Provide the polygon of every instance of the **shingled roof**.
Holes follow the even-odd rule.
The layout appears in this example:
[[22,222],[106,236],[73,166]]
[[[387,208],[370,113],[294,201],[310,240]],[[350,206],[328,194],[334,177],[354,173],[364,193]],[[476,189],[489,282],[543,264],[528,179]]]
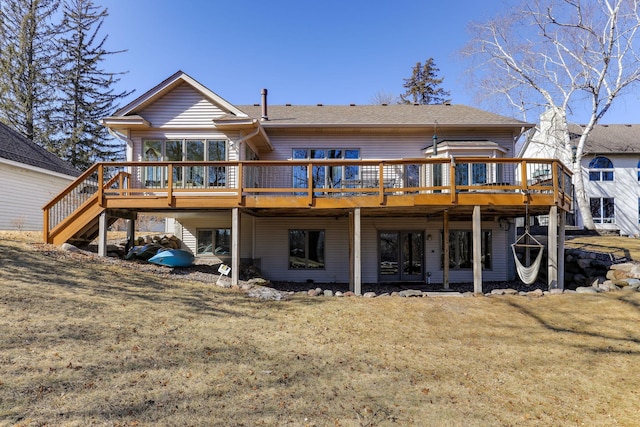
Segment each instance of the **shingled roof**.
[[0,159],[4,159],[15,162],[71,176],[79,176],[81,172],[68,163],[34,143],[6,125],[0,122]]
[[[623,153],[640,153],[640,125],[636,124],[604,124],[602,125],[596,125],[589,135],[585,145],[584,154]],[[583,126],[577,125],[570,125],[570,131],[573,139],[579,139],[582,133]]]
[[[392,105],[320,105],[315,106],[269,105],[267,113],[268,121],[261,122],[265,128],[299,126],[303,127],[326,126],[330,127],[341,126],[393,127],[397,126],[408,127],[431,127],[437,124],[438,127],[458,127],[462,126],[485,127],[493,127],[530,128],[535,125],[463,105],[416,105],[394,104]],[[239,109],[251,117],[260,119],[262,112],[261,105],[238,105]]]

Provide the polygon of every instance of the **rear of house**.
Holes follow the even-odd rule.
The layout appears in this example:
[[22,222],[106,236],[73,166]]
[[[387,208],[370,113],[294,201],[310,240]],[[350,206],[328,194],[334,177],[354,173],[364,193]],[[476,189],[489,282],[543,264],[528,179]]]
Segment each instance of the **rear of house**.
[[[91,178],[109,185],[99,186],[93,216],[124,215],[128,212],[151,212],[175,218],[176,234],[196,256],[230,262],[233,279],[237,281],[240,262],[256,264],[269,280],[349,283],[357,293],[362,283],[394,282],[473,283],[481,290],[482,281],[511,280],[515,275],[509,246],[516,238],[512,220],[528,211],[562,216],[569,203],[570,174],[561,163],[553,160],[531,161],[513,158],[515,141],[531,124],[460,105],[268,106],[266,89],[259,104],[235,106],[180,71],[103,121],[128,144],[128,163],[97,165]],[[71,236],[52,220],[48,240]]]

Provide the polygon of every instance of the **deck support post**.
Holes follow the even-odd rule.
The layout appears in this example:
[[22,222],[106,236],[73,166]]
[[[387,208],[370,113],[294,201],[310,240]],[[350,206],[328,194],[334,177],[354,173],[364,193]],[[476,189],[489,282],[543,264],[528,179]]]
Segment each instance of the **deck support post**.
[[127,243],[125,248],[125,252],[128,253],[128,252],[135,244],[135,226],[136,214],[133,214],[127,221]]
[[349,289],[357,295],[362,295],[361,272],[361,209],[356,207],[353,211],[349,213],[349,238],[351,242],[350,265],[350,282]]
[[239,283],[240,269],[240,212],[239,208],[232,208],[232,216],[231,220],[232,225],[231,232],[231,285],[236,287]]
[[482,254],[481,245],[482,241],[481,218],[481,208],[477,204],[473,209],[472,219],[473,249],[473,273],[474,293],[482,294]]
[[445,210],[443,213],[443,271],[443,289],[449,289],[449,261],[450,257],[449,226],[449,211]]
[[108,215],[105,209],[100,215],[98,221],[99,221],[98,250],[98,256],[103,257],[107,256],[107,237],[108,219]]
[[562,210],[559,213],[558,243],[558,289],[564,290],[565,278],[565,237],[566,215],[566,211]]
[[552,206],[549,211],[548,230],[547,248],[548,266],[548,290],[559,288],[558,277],[558,206]]

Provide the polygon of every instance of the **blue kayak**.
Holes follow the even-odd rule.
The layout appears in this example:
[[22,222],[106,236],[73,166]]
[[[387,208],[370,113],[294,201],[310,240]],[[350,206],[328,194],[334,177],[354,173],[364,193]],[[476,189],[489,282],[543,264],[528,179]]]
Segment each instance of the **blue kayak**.
[[148,262],[160,265],[171,267],[187,267],[192,265],[194,261],[194,257],[192,253],[188,251],[180,249],[170,249],[168,250],[160,251],[155,255],[148,260]]

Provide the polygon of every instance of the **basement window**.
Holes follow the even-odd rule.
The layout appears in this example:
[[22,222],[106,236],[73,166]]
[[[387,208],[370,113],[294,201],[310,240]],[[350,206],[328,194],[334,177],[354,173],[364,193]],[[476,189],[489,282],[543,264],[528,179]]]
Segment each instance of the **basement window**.
[[325,246],[325,230],[289,230],[289,269],[325,269],[325,263],[324,250]]
[[197,248],[196,255],[201,256],[209,256],[214,255],[219,256],[226,255],[230,255],[230,237],[231,229],[198,229],[196,235],[197,240],[196,245]]
[[[453,230],[449,232],[449,268],[454,270],[473,269],[473,236],[472,231],[464,230]],[[492,234],[491,230],[484,230],[481,234],[481,264],[483,270],[492,268]],[[441,268],[443,268],[444,254],[444,250],[441,251]],[[441,234],[441,248],[444,248],[443,232]]]

